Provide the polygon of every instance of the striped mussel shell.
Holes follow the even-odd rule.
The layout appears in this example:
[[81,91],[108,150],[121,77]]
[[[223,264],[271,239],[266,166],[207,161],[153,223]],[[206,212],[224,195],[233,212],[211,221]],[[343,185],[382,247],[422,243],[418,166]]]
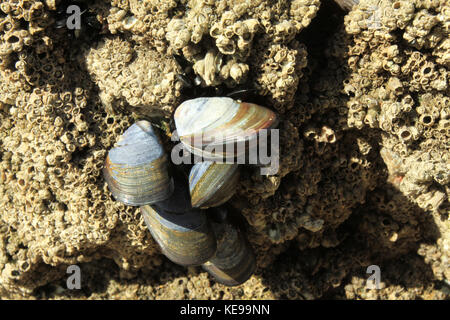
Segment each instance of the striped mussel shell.
[[191,169],[189,179],[189,186],[192,206],[202,208],[216,207],[226,202],[233,196],[237,189],[240,173],[238,164],[221,163],[210,161],[206,161],[195,164]]
[[181,214],[169,213],[163,210],[153,208],[149,205],[141,206],[141,212],[144,218],[145,222],[153,237],[160,247],[164,255],[169,259],[177,264],[186,266],[195,265],[200,265],[210,259],[214,254],[217,248],[216,239],[209,221],[207,220],[205,212],[197,209],[193,209]]
[[347,11],[351,11],[354,6],[359,4],[359,0],[334,0],[342,9]]
[[236,157],[246,151],[238,147],[243,144],[248,147],[251,141],[256,141],[259,132],[264,129],[271,129],[276,127],[278,123],[278,117],[274,112],[265,107],[250,103],[240,102],[227,97],[204,97],[185,101],[175,111],[174,118],[178,136],[183,144],[189,152],[209,160],[220,159],[231,159]]
[[154,203],[169,198],[173,191],[173,181],[170,177],[168,171],[168,160],[159,139],[154,131],[150,122],[143,120],[137,122],[128,128],[120,138],[115,147],[110,150],[107,156],[103,173],[106,181],[111,192],[116,199],[128,205],[137,206]]
[[242,229],[235,223],[229,219],[227,209],[222,207],[218,208],[214,208],[214,212],[209,214],[209,216],[216,216],[211,220],[213,229],[217,239],[217,250],[214,256],[207,262],[201,266],[219,282],[228,286],[235,286],[243,283],[251,277],[256,268],[256,259],[253,251]]

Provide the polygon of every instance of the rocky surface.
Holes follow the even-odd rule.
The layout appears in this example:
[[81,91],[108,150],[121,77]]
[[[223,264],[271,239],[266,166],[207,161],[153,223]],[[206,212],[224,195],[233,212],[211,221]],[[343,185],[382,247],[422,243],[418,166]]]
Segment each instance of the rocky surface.
[[[450,228],[449,215],[450,147],[449,48],[450,5],[444,0],[411,1],[363,0],[347,14],[331,1],[308,0],[136,1],[73,1],[87,8],[81,29],[75,32],[59,25],[69,1],[10,0],[0,5],[0,297],[38,299],[136,299],[310,299],[327,298],[350,299],[448,299]],[[245,284],[230,289],[216,283],[200,268],[180,268],[161,256],[137,209],[114,201],[100,172],[107,152],[121,133],[137,119],[149,119],[159,128],[170,151],[171,113],[183,100],[201,95],[221,94],[242,88],[256,89],[260,103],[274,108],[280,115],[280,172],[274,176],[261,176],[255,167],[244,170],[238,192],[228,203],[244,215],[248,223],[248,237],[257,254],[258,272]],[[78,264],[83,272],[82,290],[66,290],[67,265]],[[371,265],[381,266],[381,290],[366,288],[367,269]],[[189,89],[189,79],[200,84]]]

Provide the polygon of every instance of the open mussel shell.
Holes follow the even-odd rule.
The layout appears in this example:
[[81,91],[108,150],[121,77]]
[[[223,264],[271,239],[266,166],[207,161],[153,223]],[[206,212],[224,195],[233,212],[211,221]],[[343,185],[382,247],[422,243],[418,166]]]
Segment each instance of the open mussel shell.
[[156,210],[150,206],[146,205],[141,207],[141,212],[148,227],[154,239],[159,245],[164,255],[172,261],[178,264],[186,266],[193,265],[200,265],[205,262],[213,256],[217,248],[216,239],[209,221],[207,220],[205,212],[197,209],[190,210],[182,214],[176,214],[168,213],[162,210]]
[[152,205],[158,209],[163,210],[169,213],[183,213],[192,209],[189,187],[188,179],[183,173],[175,171],[173,176],[174,184],[174,190],[172,194],[168,199],[157,202]]
[[192,206],[195,207],[206,208],[218,206],[226,202],[233,196],[237,189],[240,173],[238,164],[221,163],[209,161],[194,164],[190,172],[189,179],[189,186]]
[[232,222],[227,215],[227,211],[223,207],[218,210],[214,208],[216,212],[211,215],[220,215],[220,221],[212,219],[212,224],[217,240],[217,250],[214,256],[207,262],[201,266],[219,282],[228,286],[235,286],[243,283],[251,277],[256,268],[256,259],[253,251],[241,228]]
[[185,147],[192,153],[209,160],[220,159],[231,159],[238,156],[245,151],[251,141],[257,140],[258,135],[261,130],[275,128],[278,123],[278,119],[275,113],[269,109],[265,107],[250,103],[240,102],[227,97],[204,97],[185,101],[179,106],[175,112],[174,117],[178,136]]
[[106,159],[103,171],[104,176],[110,190],[116,199],[128,205],[136,206],[154,203],[168,198],[173,192],[173,182],[168,173],[168,160],[161,144],[149,121],[142,120],[137,122],[128,128],[121,137],[114,148],[110,150]]

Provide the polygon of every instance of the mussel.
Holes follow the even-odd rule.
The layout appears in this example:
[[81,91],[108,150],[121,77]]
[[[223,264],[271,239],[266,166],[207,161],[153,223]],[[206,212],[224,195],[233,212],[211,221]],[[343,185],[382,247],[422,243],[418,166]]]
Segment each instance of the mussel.
[[201,266],[219,282],[228,286],[236,286],[248,280],[254,272],[256,268],[256,259],[253,251],[241,227],[230,219],[227,209],[223,207],[213,208],[213,212],[208,214],[211,218],[213,229],[217,239],[217,250],[214,256],[207,262]]
[[187,177],[181,172],[175,171],[173,172],[174,190],[172,194],[168,199],[157,202],[152,205],[154,207],[165,211],[169,213],[183,213],[192,209],[191,200],[189,189],[189,185]]
[[195,207],[206,208],[218,206],[226,202],[233,196],[236,191],[239,179],[239,168],[238,164],[219,163],[210,161],[205,161],[194,165],[191,170],[189,177],[189,186],[192,206]]
[[354,6],[359,4],[359,0],[334,0],[342,9],[347,11],[351,11]]
[[236,158],[246,151],[251,142],[256,142],[259,132],[264,129],[271,129],[276,127],[278,123],[278,118],[274,112],[265,107],[250,103],[240,102],[227,97],[204,97],[185,101],[175,111],[174,118],[178,136],[183,144],[190,152],[207,160],[228,159]]
[[172,261],[178,264],[186,266],[193,265],[200,265],[210,259],[215,253],[217,248],[216,239],[209,221],[206,216],[205,212],[198,209],[193,209],[181,214],[169,213],[160,209],[156,210],[149,205],[141,206],[141,211],[147,226],[151,233],[154,239],[159,245],[164,255]]
[[137,122],[128,128],[120,138],[115,147],[110,150],[106,159],[103,173],[106,181],[111,192],[116,199],[128,205],[137,206],[154,203],[169,198],[174,189],[173,182],[168,173],[168,160],[159,139],[148,121],[143,120]]

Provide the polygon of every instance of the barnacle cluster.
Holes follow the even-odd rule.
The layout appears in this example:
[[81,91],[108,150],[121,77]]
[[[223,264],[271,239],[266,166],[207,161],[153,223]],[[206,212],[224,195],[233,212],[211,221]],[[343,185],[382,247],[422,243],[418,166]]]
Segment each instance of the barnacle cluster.
[[[0,111],[0,160],[0,200],[2,233],[0,266],[2,287],[9,292],[28,294],[35,288],[61,276],[62,266],[90,260],[99,256],[97,249],[102,246],[105,254],[127,269],[140,265],[158,263],[158,257],[151,258],[152,253],[157,253],[156,246],[147,234],[144,222],[135,224],[138,211],[113,202],[100,175],[107,149],[115,141],[115,137],[130,125],[131,115],[123,113],[119,116],[105,111],[99,99],[92,94],[93,84],[81,67],[72,61],[72,48],[66,46],[64,35],[59,38],[52,28],[51,12],[41,1],[4,1],[0,7],[1,24]],[[136,249],[149,255],[136,255]],[[124,243],[121,234],[128,240]]]
[[[112,298],[311,299],[325,297],[356,299],[440,299],[448,297],[449,265],[449,84],[449,3],[444,0],[363,0],[335,1],[350,10],[348,14],[328,0],[259,0],[255,1],[161,0],[98,0],[89,2],[88,11],[103,26],[97,40],[70,37],[67,28],[56,28],[56,13],[68,0],[13,0],[0,2],[0,232],[0,297],[81,298]],[[200,87],[255,88],[266,104],[280,114],[280,170],[275,176],[261,176],[258,168],[246,167],[241,171],[240,186],[228,203],[244,215],[249,225],[247,236],[256,254],[258,270],[245,284],[229,289],[207,278],[207,273],[195,268],[183,269],[165,260],[149,234],[139,210],[114,201],[100,172],[107,153],[117,139],[137,118],[159,116],[151,121],[166,131],[171,113],[190,92],[203,92],[187,86],[178,75],[186,73],[196,74]],[[87,280],[84,293],[65,290],[66,269],[69,264],[80,264]],[[381,289],[366,289],[367,265],[381,265],[382,275]],[[97,281],[103,273],[104,290],[96,290]],[[190,70],[179,64],[174,56],[185,58]],[[162,138],[166,148],[171,148],[167,137]]]
[[[108,116],[101,110],[101,102],[89,99],[86,89],[79,87],[73,91],[51,92],[45,89],[34,89],[32,93],[20,93],[13,105],[5,105],[1,113],[1,139],[2,143],[0,189],[2,213],[2,221],[7,227],[4,234],[4,249],[10,259],[2,260],[2,282],[5,287],[14,290],[23,286],[23,290],[29,290],[49,280],[46,276],[39,282],[31,281],[33,274],[44,272],[52,266],[88,261],[96,255],[95,248],[103,246],[109,256],[123,266],[149,263],[147,255],[126,258],[127,252],[131,253],[136,242],[144,244],[139,250],[150,253],[155,252],[155,246],[146,233],[144,224],[135,224],[137,211],[115,204],[111,199],[100,176],[105,156],[105,148],[112,144],[111,138],[128,126],[131,118],[125,115],[116,118],[112,115]],[[125,244],[110,233],[121,230],[127,234],[129,241]],[[54,277],[54,271],[47,274]]]
[[[448,82],[448,52],[440,49],[448,47],[449,31],[448,11],[450,7],[447,1],[381,1],[375,11],[374,2],[367,1],[358,6],[346,18],[346,31],[353,36],[353,43],[349,50],[349,66],[353,72],[346,85],[346,93],[352,95],[347,104],[349,109],[348,126],[361,129],[365,126],[382,130],[384,147],[381,153],[390,173],[396,176],[399,189],[418,204],[422,209],[436,211],[444,202],[448,202],[448,192],[445,188],[450,180],[448,162],[449,146],[448,113],[450,106]],[[377,17],[371,22],[367,22],[370,15]]]

